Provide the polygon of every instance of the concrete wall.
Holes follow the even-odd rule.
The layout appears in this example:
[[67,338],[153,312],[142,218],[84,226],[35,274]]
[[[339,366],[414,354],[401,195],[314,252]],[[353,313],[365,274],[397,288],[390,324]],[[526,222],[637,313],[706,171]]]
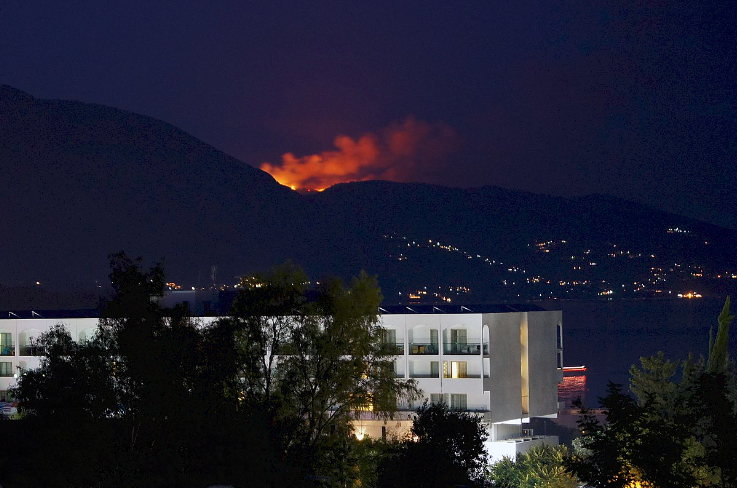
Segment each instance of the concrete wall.
[[561,323],[562,318],[560,310],[549,312],[527,312],[528,324],[528,355],[530,408],[529,417],[550,415],[558,410],[557,399],[558,384],[562,379],[562,371],[557,369],[557,345],[556,341],[557,325]]
[[490,420],[495,423],[521,417],[521,398],[522,394],[521,385],[521,363],[520,330],[521,313],[504,313],[502,314],[484,314],[482,320],[489,328],[490,378],[484,380],[484,385],[490,396]]

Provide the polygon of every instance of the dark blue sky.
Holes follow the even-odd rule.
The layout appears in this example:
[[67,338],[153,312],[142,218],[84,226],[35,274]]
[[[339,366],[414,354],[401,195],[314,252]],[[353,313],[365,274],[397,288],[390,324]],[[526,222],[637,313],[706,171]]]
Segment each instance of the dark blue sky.
[[[163,119],[255,167],[266,161],[278,166],[284,153],[291,152],[300,163],[313,153],[340,163],[354,160],[334,148],[334,138],[343,134],[355,142],[369,133],[368,146],[377,148],[371,171],[359,168],[346,174],[468,187],[490,185],[564,196],[606,193],[737,229],[737,137],[735,48],[737,7],[695,2],[589,1],[549,2],[448,1],[281,2],[129,0],[125,2],[8,0],[0,5],[0,81],[41,98],[62,98],[109,105]],[[394,147],[392,137],[404,126],[403,135],[415,142]]]

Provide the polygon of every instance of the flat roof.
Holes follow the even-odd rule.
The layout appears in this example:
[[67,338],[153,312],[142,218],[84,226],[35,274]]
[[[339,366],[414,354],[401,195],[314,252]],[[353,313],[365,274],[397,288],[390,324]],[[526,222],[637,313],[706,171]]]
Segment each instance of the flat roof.
[[384,314],[453,314],[476,313],[500,313],[521,312],[548,311],[537,305],[530,303],[524,303],[522,304],[482,304],[472,305],[449,304],[445,305],[441,304],[436,305],[424,304],[396,305],[383,305],[379,307],[379,313]]
[[0,311],[0,319],[53,319],[76,318],[99,318],[100,316],[99,310],[95,309],[76,309],[72,310],[24,310]]
[[[451,314],[484,313],[536,312],[548,310],[531,303],[523,303],[521,304],[471,304],[467,305],[453,304],[440,304],[436,305],[426,304],[394,305],[381,305],[378,310],[379,314]],[[53,319],[76,318],[100,318],[100,311],[96,309],[76,309],[74,310],[12,310],[0,311],[0,319]]]

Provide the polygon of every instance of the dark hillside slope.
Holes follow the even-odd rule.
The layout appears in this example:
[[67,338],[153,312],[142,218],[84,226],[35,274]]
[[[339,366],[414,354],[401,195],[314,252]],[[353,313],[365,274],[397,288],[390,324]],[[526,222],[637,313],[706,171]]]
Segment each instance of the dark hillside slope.
[[[624,283],[631,289],[634,282],[644,282],[653,277],[652,267],[671,268],[678,264],[679,277],[671,276],[663,286],[673,287],[677,281],[685,287],[683,275],[703,269],[717,272],[737,269],[737,232],[603,195],[592,195],[576,199],[560,198],[498,188],[458,189],[427,185],[373,181],[338,185],[309,197],[320,210],[315,225],[335,234],[331,239],[336,247],[353,250],[352,260],[380,276],[387,295],[428,286],[471,286],[476,299],[529,297],[533,287],[520,288],[519,283],[538,275],[555,284],[561,281],[588,281],[585,297]],[[406,247],[416,239],[418,243],[405,252],[382,236],[407,237]],[[536,252],[536,243],[557,242],[556,247],[547,253]],[[458,249],[452,253],[429,245],[430,241]],[[734,289],[735,279],[714,288],[721,290]],[[495,261],[495,265],[482,265],[485,257]],[[579,268],[585,257],[584,269]],[[677,228],[687,233],[673,232]]]
[[[737,273],[737,233],[626,201],[600,195],[569,199],[490,187],[470,189],[380,181],[340,184],[316,194],[301,195],[278,184],[270,175],[225,154],[164,122],[110,107],[75,102],[38,99],[4,85],[0,89],[0,162],[4,177],[0,179],[2,243],[0,250],[0,285],[9,288],[51,282],[67,288],[78,284],[86,288],[107,280],[107,254],[122,249],[151,261],[165,257],[167,277],[188,286],[209,286],[212,265],[217,266],[217,283],[233,284],[235,276],[263,270],[290,258],[316,279],[330,273],[347,278],[363,269],[377,275],[388,299],[422,287],[469,287],[475,300],[514,299],[528,297],[598,296],[598,292],[615,287],[620,291],[641,282],[652,288],[676,290],[693,285],[696,290],[707,276],[720,293],[737,284],[731,273]],[[560,294],[562,283],[586,283],[582,296],[576,288]]]
[[[269,175],[222,153],[168,124],[143,116],[104,106],[76,102],[39,100],[4,85],[0,90],[0,162],[5,173],[14,177],[0,179],[0,193],[4,196],[0,211],[5,241],[0,283],[15,284],[23,279],[60,281],[105,276],[107,252],[123,249],[150,259],[165,258],[174,278],[192,283],[209,281],[210,265],[218,265],[223,273],[231,273],[283,259],[296,244],[293,231],[305,219],[300,217],[299,196],[276,183]],[[275,225],[276,218],[290,223]]]

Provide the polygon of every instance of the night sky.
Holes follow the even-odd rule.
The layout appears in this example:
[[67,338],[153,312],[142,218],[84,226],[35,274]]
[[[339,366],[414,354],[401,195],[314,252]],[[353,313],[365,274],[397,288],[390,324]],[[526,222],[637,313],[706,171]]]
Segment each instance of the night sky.
[[0,3],[0,81],[40,98],[69,99],[112,106],[165,120],[246,163],[269,170],[281,183],[318,189],[342,181],[378,178],[466,187],[489,185],[562,196],[605,193],[737,229],[737,137],[735,48],[737,9],[734,2],[594,1],[543,2],[459,1],[282,2],[129,0],[124,2],[10,0]]

